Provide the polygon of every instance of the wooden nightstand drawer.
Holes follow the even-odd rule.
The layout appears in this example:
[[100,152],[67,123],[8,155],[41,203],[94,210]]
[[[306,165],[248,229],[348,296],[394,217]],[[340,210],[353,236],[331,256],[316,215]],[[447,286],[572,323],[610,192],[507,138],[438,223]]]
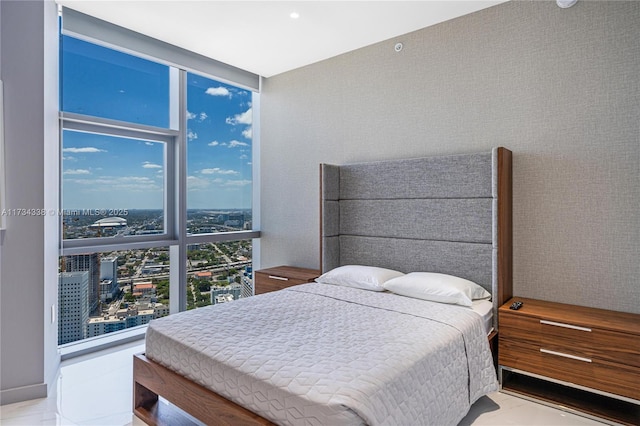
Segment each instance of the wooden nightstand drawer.
[[593,356],[607,361],[617,362],[636,367],[640,369],[640,336],[632,336],[623,333],[596,329],[593,332],[593,346],[594,352]]
[[554,350],[543,347],[500,340],[499,359],[499,364],[540,375],[550,377],[560,381],[596,389],[633,399],[640,400],[640,389],[637,385],[640,381],[640,369],[621,364],[617,364],[577,355],[568,351]]
[[499,323],[499,335],[500,339],[507,339],[527,344],[540,345],[541,341],[540,323],[539,319],[522,315],[500,312]]
[[595,387],[594,376],[594,365],[593,360],[584,357],[580,357],[570,353],[547,349],[543,347],[525,344],[521,344],[510,341],[501,341],[499,354],[500,364],[536,374],[551,377],[557,380],[583,386]]
[[508,339],[504,339],[501,334],[503,330],[499,330],[499,342],[498,361],[499,365],[503,365],[523,370],[530,371],[537,374],[543,374],[544,368],[542,363],[541,354],[539,350],[539,345],[532,345],[515,341]]
[[287,266],[280,266],[278,267],[270,268],[256,271],[254,279],[255,287],[255,294],[260,294],[283,289],[292,286],[311,282],[320,275],[320,271],[312,269],[302,268]]

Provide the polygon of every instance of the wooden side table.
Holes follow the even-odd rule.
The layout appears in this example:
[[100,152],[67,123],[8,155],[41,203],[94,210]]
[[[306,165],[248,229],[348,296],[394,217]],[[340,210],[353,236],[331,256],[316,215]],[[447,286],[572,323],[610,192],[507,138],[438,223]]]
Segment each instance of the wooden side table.
[[[499,375],[502,391],[607,421],[626,424],[640,424],[640,323],[640,315],[516,297],[499,308]],[[522,301],[522,306],[516,310],[509,308],[514,301]]]
[[260,294],[283,289],[295,285],[311,282],[321,275],[320,270],[295,267],[296,266],[279,266],[255,271],[254,278],[255,290],[255,294]]

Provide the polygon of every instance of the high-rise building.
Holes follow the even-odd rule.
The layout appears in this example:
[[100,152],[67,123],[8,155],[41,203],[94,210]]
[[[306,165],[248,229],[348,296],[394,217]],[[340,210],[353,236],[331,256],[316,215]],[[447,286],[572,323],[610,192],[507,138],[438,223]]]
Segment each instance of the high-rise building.
[[[252,276],[252,272],[245,272],[241,277],[241,287],[242,285],[241,293],[241,297],[248,297],[253,296],[254,292],[254,285]],[[250,266],[249,269],[250,271]]]
[[93,253],[91,254],[86,254],[66,256],[65,259],[65,272],[88,271],[89,275],[89,285],[88,302],[90,313],[97,313],[100,300],[100,270],[101,266],[99,253]]
[[117,255],[110,257],[104,257],[100,259],[100,301],[103,303],[110,301],[118,294],[118,284],[117,277],[118,259]]
[[89,305],[89,271],[76,271],[74,272],[63,272],[59,274],[59,307],[58,330],[58,344],[63,344],[79,340],[86,338],[88,321],[90,312]]
[[117,283],[117,275],[118,259],[117,255],[112,257],[100,258],[100,280],[111,280]]

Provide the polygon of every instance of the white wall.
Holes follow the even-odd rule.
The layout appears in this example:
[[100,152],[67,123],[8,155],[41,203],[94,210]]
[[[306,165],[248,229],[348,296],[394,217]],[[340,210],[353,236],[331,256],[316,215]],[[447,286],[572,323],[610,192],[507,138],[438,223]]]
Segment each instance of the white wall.
[[[319,268],[319,206],[318,163],[341,163],[485,151],[497,145],[513,150],[514,184],[514,291],[516,295],[624,311],[640,313],[640,127],[640,2],[580,2],[568,9],[560,9],[553,1],[513,1],[264,80],[262,94],[261,169],[262,267],[286,264]],[[399,54],[393,48],[399,40],[405,47]]]
[[[43,209],[56,211],[58,204],[58,128],[57,124],[58,90],[57,8],[53,1],[0,1],[0,77],[4,83],[4,104],[6,209]],[[46,396],[49,386],[53,383],[59,363],[57,348],[57,324],[51,321],[51,306],[57,304],[57,285],[58,219],[54,213],[45,215],[6,217],[6,229],[0,237],[0,403],[5,404],[22,400]]]

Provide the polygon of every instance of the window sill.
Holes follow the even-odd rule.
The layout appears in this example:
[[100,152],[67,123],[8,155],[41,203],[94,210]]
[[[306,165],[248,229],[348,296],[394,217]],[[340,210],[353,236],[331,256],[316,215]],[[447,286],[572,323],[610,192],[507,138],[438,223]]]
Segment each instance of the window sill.
[[144,325],[96,337],[85,339],[80,341],[58,346],[58,351],[61,356],[61,361],[63,361],[84,355],[132,342],[144,339],[147,327],[147,325]]

